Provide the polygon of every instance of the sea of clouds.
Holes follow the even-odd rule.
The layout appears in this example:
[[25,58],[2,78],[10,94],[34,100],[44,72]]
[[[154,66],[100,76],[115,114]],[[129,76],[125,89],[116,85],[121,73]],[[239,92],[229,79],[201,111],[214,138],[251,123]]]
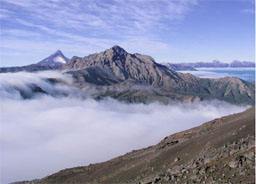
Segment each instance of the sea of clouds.
[[243,80],[248,81],[255,81],[255,68],[196,68],[196,71],[187,71],[189,70],[184,71],[180,71],[178,72],[185,73],[189,73],[198,77],[205,78],[213,78],[232,77],[237,77]]
[[[0,74],[0,173],[0,183],[6,183],[10,182],[40,178],[66,168],[87,165],[91,163],[102,162],[130,151],[158,143],[162,139],[166,136],[176,132],[194,127],[212,119],[238,112],[244,111],[249,106],[238,106],[218,101],[212,101],[188,104],[180,103],[165,105],[159,103],[143,104],[128,104],[111,99],[107,99],[100,101],[96,101],[88,97],[85,98],[81,91],[70,86],[72,80],[70,76],[57,72],[50,72],[28,73],[16,73]],[[32,93],[28,87],[30,83],[36,84],[49,93],[50,95],[39,95],[33,96],[33,98],[24,100],[20,95],[18,89],[25,89],[28,93]],[[66,82],[58,85],[46,82],[45,78],[59,78]],[[63,91],[69,95],[61,96],[50,94],[60,92]]]

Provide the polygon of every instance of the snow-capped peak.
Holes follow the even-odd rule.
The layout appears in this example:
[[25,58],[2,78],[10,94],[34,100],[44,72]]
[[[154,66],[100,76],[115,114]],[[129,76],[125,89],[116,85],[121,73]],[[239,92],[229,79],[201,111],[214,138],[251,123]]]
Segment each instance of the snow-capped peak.
[[66,63],[69,59],[63,55],[63,53],[59,50],[57,50],[57,51],[48,57],[38,63],[37,64],[37,65],[44,66],[49,66],[53,67],[56,66],[60,66]]

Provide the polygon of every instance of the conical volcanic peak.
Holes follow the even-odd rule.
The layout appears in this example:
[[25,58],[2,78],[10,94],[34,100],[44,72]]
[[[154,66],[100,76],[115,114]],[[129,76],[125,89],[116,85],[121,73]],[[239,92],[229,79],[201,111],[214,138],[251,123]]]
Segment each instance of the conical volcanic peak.
[[66,63],[67,63],[67,62],[69,59],[63,55],[63,53],[59,50],[56,51],[56,52],[52,54],[48,57],[38,63],[37,64],[37,65],[42,66],[49,66],[51,67],[60,66]]
[[54,57],[59,56],[65,58],[66,58],[62,52],[61,50],[57,50],[57,51],[50,55],[50,57]]
[[58,49],[54,54],[59,55],[63,55],[63,52],[62,54],[61,50]]

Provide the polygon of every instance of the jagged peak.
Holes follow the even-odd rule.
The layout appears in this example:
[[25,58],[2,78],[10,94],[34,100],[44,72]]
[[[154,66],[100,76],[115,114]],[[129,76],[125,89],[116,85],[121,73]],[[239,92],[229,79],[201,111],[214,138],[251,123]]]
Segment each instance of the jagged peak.
[[121,47],[117,45],[115,45],[109,49],[107,50],[110,51],[111,51],[115,53],[121,54],[128,53],[125,51],[126,50]]
[[110,49],[117,50],[125,50],[123,48],[117,45],[115,45]]

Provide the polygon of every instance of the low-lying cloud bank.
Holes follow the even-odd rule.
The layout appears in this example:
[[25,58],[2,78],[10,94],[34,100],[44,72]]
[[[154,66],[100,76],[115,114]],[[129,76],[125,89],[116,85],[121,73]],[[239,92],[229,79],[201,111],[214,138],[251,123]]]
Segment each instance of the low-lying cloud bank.
[[248,81],[255,81],[255,68],[196,68],[197,71],[180,71],[178,72],[185,73],[189,73],[196,76],[203,78],[213,78],[232,77],[237,77],[243,80]]
[[[62,169],[82,165],[104,161],[132,150],[144,147],[158,143],[162,138],[173,133],[193,127],[197,126],[207,121],[215,118],[245,110],[248,107],[232,105],[224,102],[214,101],[188,104],[178,103],[170,105],[162,105],[157,103],[147,104],[127,104],[111,100],[96,101],[89,98],[81,98],[77,96],[69,96],[58,98],[46,95],[41,95],[29,100],[20,99],[18,94],[13,96],[5,90],[11,78],[9,75],[4,82],[0,76],[1,91],[0,128],[0,168],[1,176],[0,183],[5,183],[36,178],[40,178]],[[13,84],[23,86],[27,83],[18,79],[23,77],[23,75],[17,74],[13,74]],[[33,81],[38,77],[38,81],[34,82],[38,84],[42,82],[39,76],[35,75]],[[58,86],[61,88],[72,91],[73,89],[64,86]],[[5,82],[5,88],[2,87]],[[47,90],[51,89],[50,85]],[[10,93],[14,91],[10,89]],[[60,78],[63,77],[60,73]]]
[[[57,71],[45,71],[32,73],[27,72],[9,73],[0,73],[0,99],[21,99],[25,97],[28,98],[36,98],[39,94],[46,93],[52,96],[76,96],[80,94],[77,88],[71,87],[72,81],[72,77],[67,74],[63,74]],[[34,93],[36,90],[42,93]],[[55,79],[59,82],[54,82]]]

